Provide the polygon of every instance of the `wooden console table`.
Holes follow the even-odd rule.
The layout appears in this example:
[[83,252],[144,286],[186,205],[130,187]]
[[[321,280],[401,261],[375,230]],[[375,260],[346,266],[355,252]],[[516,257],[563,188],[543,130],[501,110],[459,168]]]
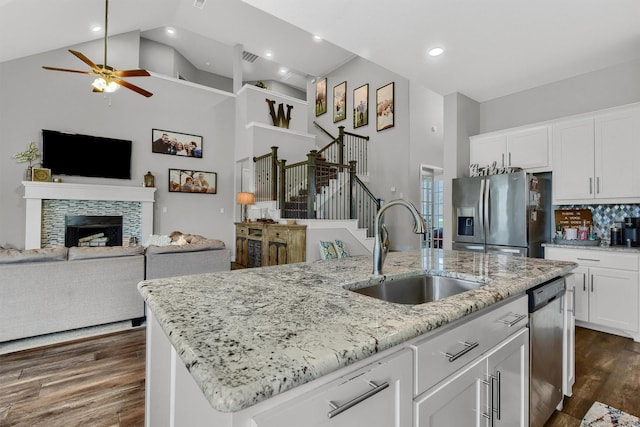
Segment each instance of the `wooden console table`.
[[236,252],[235,263],[242,267],[256,267],[285,264],[306,261],[306,225],[267,224],[256,222],[246,223],[240,222],[235,224],[236,233],[235,238]]

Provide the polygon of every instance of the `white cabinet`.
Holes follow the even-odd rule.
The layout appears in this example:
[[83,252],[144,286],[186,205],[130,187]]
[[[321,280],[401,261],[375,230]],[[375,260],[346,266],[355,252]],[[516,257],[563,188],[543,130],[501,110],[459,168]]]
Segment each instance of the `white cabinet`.
[[495,161],[498,167],[519,167],[523,169],[539,171],[548,170],[550,165],[549,157],[550,147],[549,126],[536,126],[522,129],[478,135],[470,138],[470,164],[477,163],[481,168],[490,165]]
[[613,112],[596,114],[578,119],[556,123],[553,128],[553,204],[588,203],[596,200],[604,202],[632,202],[640,200],[640,107],[636,106]]
[[288,425],[302,425],[310,427],[349,427],[358,425],[378,427],[393,427],[410,426],[412,422],[413,359],[411,350],[405,349],[362,370],[359,370],[298,398],[252,417],[254,427],[280,427]]
[[637,254],[613,251],[569,249],[553,247],[546,249],[546,258],[550,259],[576,262],[581,266],[572,271],[571,281],[575,290],[575,318],[577,322],[585,322],[584,326],[597,328],[602,327],[608,328],[606,332],[616,333],[620,335],[622,331],[633,337],[636,341],[640,341],[640,333],[639,315],[640,309],[639,272],[639,259]]
[[575,382],[575,330],[576,308],[576,287],[580,286],[580,274],[575,274],[576,270],[574,270],[574,273],[567,275],[565,280],[566,286],[566,292],[563,300],[564,304],[563,315],[564,313],[563,336],[563,381],[562,390],[564,395],[568,396],[572,396],[572,389]]
[[477,360],[416,400],[416,427],[483,426],[487,425],[511,427],[528,427],[529,395],[529,332],[527,328],[521,328],[518,333],[512,336],[488,354]]

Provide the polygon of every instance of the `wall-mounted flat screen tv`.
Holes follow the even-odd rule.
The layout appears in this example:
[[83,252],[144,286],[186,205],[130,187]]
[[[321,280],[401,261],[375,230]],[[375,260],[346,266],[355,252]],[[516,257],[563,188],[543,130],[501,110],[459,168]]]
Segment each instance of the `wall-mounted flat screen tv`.
[[43,146],[42,167],[51,169],[52,175],[64,175],[124,179],[131,179],[131,159],[132,141],[126,140],[62,132],[50,130],[43,130]]

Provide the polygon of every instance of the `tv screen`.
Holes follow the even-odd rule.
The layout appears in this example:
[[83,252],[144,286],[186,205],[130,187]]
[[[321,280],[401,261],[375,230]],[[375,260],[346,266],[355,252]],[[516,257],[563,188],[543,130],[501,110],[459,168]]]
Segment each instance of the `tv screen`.
[[124,179],[131,179],[131,155],[132,141],[78,134],[74,134],[48,130],[43,130],[43,148],[42,167],[51,169],[51,173],[55,175],[64,175]]

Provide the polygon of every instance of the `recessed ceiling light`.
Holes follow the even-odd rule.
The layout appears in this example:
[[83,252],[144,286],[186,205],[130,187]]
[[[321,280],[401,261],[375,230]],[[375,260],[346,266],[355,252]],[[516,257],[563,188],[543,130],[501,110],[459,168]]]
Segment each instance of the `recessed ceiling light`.
[[428,52],[429,55],[434,57],[437,56],[441,55],[444,51],[444,49],[440,47],[437,47],[430,49]]
[[313,35],[313,40],[316,41],[322,41],[322,37],[318,35]]
[[286,74],[288,70],[286,68],[282,67],[279,69],[279,73],[282,74]]
[[273,56],[273,53],[269,51],[266,51],[265,54],[265,56],[270,58],[271,57]]
[[90,29],[94,32],[98,32],[102,30],[102,27],[98,25],[94,26]]
[[171,35],[173,35],[177,32],[176,31],[174,28],[170,27],[169,26],[166,30],[167,33]]

